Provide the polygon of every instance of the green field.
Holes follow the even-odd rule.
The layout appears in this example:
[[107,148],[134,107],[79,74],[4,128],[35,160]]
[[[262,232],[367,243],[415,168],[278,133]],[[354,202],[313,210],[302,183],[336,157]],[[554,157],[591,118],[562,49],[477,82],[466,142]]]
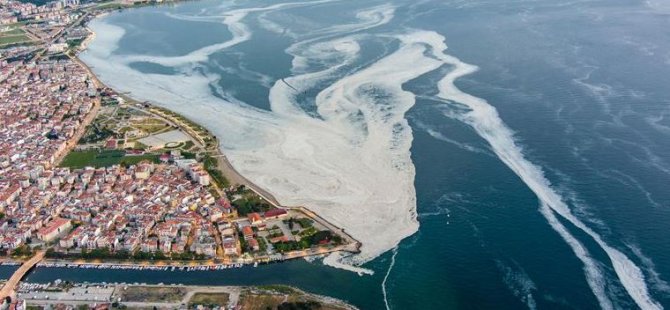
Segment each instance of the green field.
[[220,306],[226,306],[229,300],[229,294],[221,292],[222,293],[195,293],[189,302],[189,307],[192,307],[196,305],[204,305],[209,306],[213,305]]
[[186,289],[179,287],[164,287],[142,286],[131,286],[121,293],[121,297],[123,301],[134,302],[180,302],[186,293]]
[[128,165],[136,164],[143,160],[149,160],[155,163],[159,163],[159,155],[152,154],[148,154],[136,156],[126,156],[124,151],[112,150],[102,151],[93,150],[89,151],[73,151],[66,156],[60,166],[74,168],[83,168],[88,166],[97,167],[106,167],[124,163]]
[[19,43],[26,42],[30,42],[31,40],[30,38],[23,34],[15,35],[10,35],[6,36],[3,34],[0,38],[0,45],[5,45]]
[[[25,34],[25,33],[22,29],[18,28],[13,28],[13,29],[6,31],[0,32],[0,37],[14,36],[21,35]],[[10,28],[12,28],[11,26]]]

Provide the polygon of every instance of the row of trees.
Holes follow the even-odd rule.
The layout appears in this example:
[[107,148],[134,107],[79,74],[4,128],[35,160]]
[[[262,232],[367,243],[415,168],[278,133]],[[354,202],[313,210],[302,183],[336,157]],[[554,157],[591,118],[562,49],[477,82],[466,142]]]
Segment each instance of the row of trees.
[[46,255],[47,258],[63,259],[110,259],[125,260],[129,259],[140,260],[164,260],[168,259],[179,260],[202,260],[206,259],[206,255],[189,252],[167,254],[160,251],[152,252],[148,252],[138,251],[132,252],[125,250],[112,251],[108,248],[102,248],[98,249],[89,250],[83,249],[80,253],[72,252],[66,253],[58,252],[53,249],[47,250]]
[[293,241],[279,242],[274,244],[274,248],[280,253],[287,252],[309,248],[313,246],[334,241],[336,237],[341,243],[341,238],[330,231],[325,230],[323,231],[318,231],[310,236],[306,236],[299,241]]

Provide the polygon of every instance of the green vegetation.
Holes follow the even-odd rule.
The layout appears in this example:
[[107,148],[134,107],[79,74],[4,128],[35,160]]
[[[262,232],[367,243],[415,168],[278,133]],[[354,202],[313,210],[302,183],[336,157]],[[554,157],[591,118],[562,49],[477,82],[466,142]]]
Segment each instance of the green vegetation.
[[240,245],[243,250],[249,249],[248,248],[248,243],[247,241],[244,237],[242,233],[238,233],[238,240],[240,241]]
[[303,237],[308,237],[313,235],[318,232],[315,227],[310,227],[304,230],[299,233],[299,236],[305,238]]
[[276,292],[284,294],[292,294],[296,292],[292,287],[284,285],[262,285],[257,287],[259,288],[259,289]]
[[[118,105],[119,101],[111,97],[107,96],[101,98],[101,102],[102,106],[109,106]],[[71,44],[69,43],[73,41],[68,41],[68,44]],[[76,44],[78,45],[82,42],[80,42]]]
[[14,256],[20,257],[21,256],[31,256],[34,254],[33,253],[30,247],[26,245],[21,245],[12,251],[11,255]]
[[226,306],[229,300],[229,293],[195,293],[189,301],[189,308],[193,308],[194,306],[201,305],[212,308],[216,306]]
[[22,34],[18,35],[0,36],[0,46],[5,45],[7,45],[19,43],[30,42],[32,41],[29,37],[24,34]]
[[113,131],[106,127],[101,126],[96,121],[86,130],[85,135],[77,142],[80,144],[94,143],[105,140],[111,136],[115,134]]
[[262,253],[266,252],[267,248],[267,243],[265,239],[261,237],[257,239],[259,246],[259,252],[263,252]]
[[25,33],[22,29],[9,27],[11,29],[7,31],[0,32],[0,36],[11,36],[22,35]]
[[130,5],[125,5],[118,2],[112,1],[108,2],[107,2],[99,4],[96,8],[96,9],[101,10],[118,10],[128,8],[132,6]]
[[300,242],[294,241],[279,242],[274,244],[274,247],[277,252],[281,253],[288,252],[305,249],[310,247],[310,244],[308,239],[302,239]]
[[133,144],[134,142],[134,148],[137,149],[145,150],[149,148],[150,147],[138,141],[134,141]]
[[158,287],[150,286],[131,286],[123,291],[120,297],[122,301],[131,302],[178,302],[182,300],[187,293],[187,289],[182,287],[170,287],[162,286]]
[[183,150],[187,150],[191,149],[194,145],[194,142],[190,140],[189,140],[187,141],[186,141],[182,147]]
[[194,159],[196,158],[196,154],[189,152],[181,152],[181,156],[182,155],[184,159]]
[[257,196],[247,196],[249,197],[244,197],[236,200],[231,203],[237,209],[239,216],[245,216],[250,213],[255,212],[264,212],[271,209],[270,205],[259,197]]
[[106,167],[118,164],[125,165],[134,165],[144,160],[148,160],[158,164],[159,160],[159,155],[154,154],[134,155],[125,155],[125,151],[113,150],[105,150],[101,151],[95,150],[91,150],[87,151],[73,151],[66,156],[60,166],[74,168],[83,168],[87,166],[98,167]]
[[224,188],[229,186],[228,180],[226,179],[218,168],[218,160],[215,158],[208,155],[203,159],[203,164],[206,171],[208,172],[212,179],[219,187]]
[[[85,39],[73,39],[67,41],[68,47],[70,49],[74,49],[79,47],[84,40]],[[103,104],[104,106],[104,101]]]
[[310,228],[313,227],[313,222],[311,219],[305,218],[298,218],[296,220],[300,226],[304,229]]
[[128,251],[122,250],[114,252],[111,251],[107,248],[94,249],[89,251],[85,249],[82,250],[81,253],[72,253],[66,254],[57,252],[51,248],[47,250],[45,256],[48,258],[52,258],[61,259],[65,258],[100,259],[126,259],[130,257],[130,253]]
[[293,241],[279,242],[274,244],[275,249],[280,253],[306,249],[316,245],[327,244],[333,237],[332,232],[328,231],[317,231],[311,235],[304,237],[299,241]]
[[173,253],[170,257],[164,253],[159,251],[151,253],[139,251],[132,253],[126,250],[112,251],[108,248],[93,249],[89,251],[84,249],[79,253],[74,252],[68,253],[57,252],[51,248],[46,251],[46,258],[63,259],[105,259],[128,260],[135,260],[139,261],[152,260],[163,260],[167,259],[188,261],[186,260],[203,260],[207,258],[204,255],[187,252],[179,254]]
[[284,302],[277,306],[277,310],[304,310],[321,309],[321,304],[315,301],[308,301],[304,302],[300,301],[295,301],[297,302]]

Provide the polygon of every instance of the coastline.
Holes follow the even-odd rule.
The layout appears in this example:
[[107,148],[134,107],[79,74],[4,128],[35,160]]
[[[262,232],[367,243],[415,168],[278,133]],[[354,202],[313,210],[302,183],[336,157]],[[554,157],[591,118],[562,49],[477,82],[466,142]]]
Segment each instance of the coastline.
[[[157,116],[174,123],[182,131],[195,141],[202,142],[206,152],[211,153],[211,157],[216,158],[217,168],[231,185],[242,185],[251,190],[263,199],[275,207],[287,210],[294,210],[300,212],[315,221],[320,223],[332,231],[342,236],[348,242],[327,251],[310,252],[306,250],[285,253],[281,259],[242,262],[242,264],[265,263],[307,257],[328,255],[339,252],[347,252],[353,254],[359,253],[362,243],[344,231],[344,229],[335,225],[307,207],[303,206],[284,206],[270,193],[249,180],[237,171],[223,152],[218,138],[212,134],[208,128],[174,111],[147,101],[141,102],[124,93],[114,90],[125,100],[130,104],[142,105],[141,110]],[[92,17],[85,21],[83,26],[89,31],[89,36],[85,39],[71,58],[85,69],[99,88],[108,88],[113,89],[100,80],[94,72],[84,61],[79,58],[79,53],[84,52],[97,35],[88,25],[93,19],[105,17],[109,14],[109,9],[95,12],[86,12]],[[209,263],[193,264],[190,261],[187,265],[182,262],[173,266],[184,266],[205,267],[218,266],[223,269],[238,265],[238,262],[233,263],[213,264]],[[203,137],[194,131],[189,124],[193,124],[207,130],[207,136]],[[69,265],[80,265],[85,266],[92,264],[89,262],[82,262],[75,260],[66,260]],[[118,264],[94,263],[94,265],[126,266],[138,264],[128,263]],[[367,271],[352,265],[356,273],[367,273]],[[210,139],[214,147],[207,147],[204,141]],[[150,266],[160,267],[165,266],[164,264],[155,264]],[[163,112],[164,110],[178,117],[173,117]],[[216,185],[218,191],[222,190]],[[51,261],[46,258],[46,262]],[[125,9],[134,7],[126,7]]]
[[162,283],[150,284],[143,282],[79,282],[57,281],[52,283],[31,283],[23,284],[20,288],[18,294],[23,301],[21,306],[47,306],[57,304],[73,306],[86,306],[92,303],[111,306],[115,309],[122,309],[126,307],[132,309],[183,309],[187,304],[189,308],[211,307],[212,305],[225,306],[225,309],[235,309],[251,307],[256,308],[261,304],[268,308],[274,308],[279,306],[298,307],[302,305],[312,305],[320,308],[342,310],[353,310],[358,308],[344,300],[305,291],[291,285],[224,285],[220,286],[202,285],[166,284]]

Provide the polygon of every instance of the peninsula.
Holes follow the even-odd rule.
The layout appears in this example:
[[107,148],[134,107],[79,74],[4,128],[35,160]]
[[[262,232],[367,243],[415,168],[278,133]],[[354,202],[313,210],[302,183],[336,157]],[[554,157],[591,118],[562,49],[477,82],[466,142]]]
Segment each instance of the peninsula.
[[15,297],[20,280],[34,266],[47,266],[98,268],[222,269],[344,251],[356,254],[361,244],[342,230],[304,207],[283,207],[274,197],[239,174],[220,151],[218,139],[205,128],[178,114],[147,102],[139,102],[104,85],[77,56],[94,34],[85,25],[96,16],[116,9],[149,3],[121,1],[80,4],[78,0],[53,1],[41,6],[10,0],[0,2],[0,164],[0,251],[4,264],[26,264],[3,286],[1,298]]

